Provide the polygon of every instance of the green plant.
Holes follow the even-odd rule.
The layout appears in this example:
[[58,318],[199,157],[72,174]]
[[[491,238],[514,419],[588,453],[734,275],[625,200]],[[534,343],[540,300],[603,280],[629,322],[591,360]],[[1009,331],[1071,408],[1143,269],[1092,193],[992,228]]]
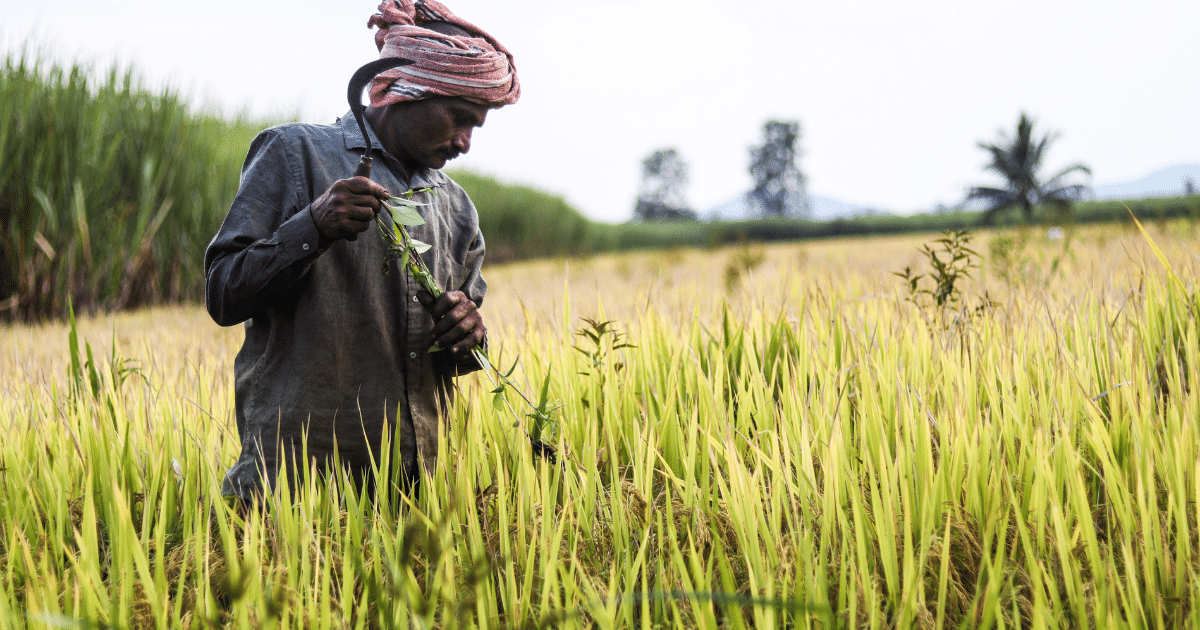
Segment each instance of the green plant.
[[[942,238],[933,241],[942,247],[934,250],[928,243],[923,246],[922,251],[928,260],[930,271],[923,273],[917,272],[907,265],[903,271],[892,273],[902,278],[909,292],[909,300],[918,304],[923,296],[928,296],[939,309],[957,305],[962,299],[960,282],[965,278],[971,277],[972,270],[978,267],[978,263],[972,257],[978,257],[977,253],[969,247],[971,232],[963,230],[952,230],[944,233]],[[929,279],[935,285],[931,288],[922,287],[922,279]]]
[[[634,344],[627,342],[625,333],[616,329],[614,321],[608,320],[602,321],[584,317],[585,326],[580,328],[575,334],[586,342],[587,348],[582,344],[571,346],[586,358],[588,371],[577,373],[581,375],[590,375],[595,379],[597,394],[601,403],[604,399],[608,373],[607,366],[613,353],[626,348],[637,348]],[[593,402],[589,396],[583,395],[580,401],[585,408],[593,408]],[[623,362],[611,363],[612,372],[619,372],[625,367]],[[599,409],[603,404],[594,405]]]
[[[601,321],[585,317],[581,319],[588,325],[579,329],[575,334],[589,343],[590,347],[585,348],[580,345],[572,345],[574,349],[587,358],[590,365],[591,373],[597,374],[613,352],[626,348],[635,348],[636,346],[627,342],[625,333],[616,329],[615,324],[612,320]],[[613,365],[614,370],[619,371],[625,366],[619,362]],[[603,374],[599,375],[603,385]]]
[[[422,288],[436,299],[444,293],[419,255],[429,250],[431,246],[411,237],[406,228],[425,224],[417,208],[423,205],[412,200],[413,194],[430,189],[412,189],[399,196],[393,196],[387,205],[392,221],[392,228],[388,230],[378,218],[376,224],[388,248],[388,255],[399,259],[401,269],[407,271]],[[510,389],[515,390],[531,410],[524,415],[531,420],[526,433],[536,454],[545,456],[552,461],[556,460],[556,449],[545,441],[553,437],[557,426],[556,411],[562,406],[548,399],[550,376],[549,371],[542,385],[539,401],[535,403],[510,379],[516,364],[505,373],[492,364],[484,348],[477,346],[471,350],[473,356],[496,388],[492,390],[494,405],[507,407],[516,418],[514,427],[521,427],[521,417],[503,395]],[[389,272],[390,257],[384,261],[382,270],[385,274]],[[430,348],[428,352],[436,352],[441,350],[435,346]]]

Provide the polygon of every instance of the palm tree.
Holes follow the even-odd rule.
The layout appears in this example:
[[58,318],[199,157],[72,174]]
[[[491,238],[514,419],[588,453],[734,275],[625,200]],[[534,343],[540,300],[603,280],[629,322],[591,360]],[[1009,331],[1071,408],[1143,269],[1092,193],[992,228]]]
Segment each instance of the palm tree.
[[1082,164],[1074,164],[1045,181],[1040,181],[1038,173],[1048,146],[1058,135],[1048,133],[1039,140],[1034,137],[1033,121],[1023,112],[1018,122],[1016,136],[1011,138],[1002,132],[999,143],[993,144],[980,142],[979,147],[991,153],[991,162],[984,168],[1001,174],[1005,181],[1004,188],[978,187],[971,188],[966,200],[982,199],[989,203],[980,220],[984,224],[991,224],[999,212],[1015,206],[1020,208],[1026,223],[1031,222],[1034,208],[1040,205],[1051,205],[1066,208],[1074,201],[1079,199],[1091,189],[1087,185],[1067,183],[1067,178],[1076,171],[1091,175],[1090,169]]

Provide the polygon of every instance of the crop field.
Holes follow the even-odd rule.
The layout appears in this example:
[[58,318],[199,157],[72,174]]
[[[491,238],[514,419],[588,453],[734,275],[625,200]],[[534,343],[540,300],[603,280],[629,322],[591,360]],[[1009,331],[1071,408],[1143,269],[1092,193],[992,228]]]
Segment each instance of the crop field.
[[[436,470],[415,500],[384,492],[372,502],[338,480],[314,480],[271,498],[268,512],[238,511],[219,495],[220,479],[240,450],[234,426],[232,372],[242,328],[219,329],[199,307],[160,308],[110,316],[79,313],[78,322],[0,327],[0,628],[838,628],[1167,628],[1200,626],[1200,441],[1198,228],[1184,221],[1144,226],[1087,226],[1050,236],[1044,229],[975,233],[967,245],[978,253],[938,270],[931,262],[949,260],[940,235],[619,254],[488,267],[489,296],[482,309],[490,330],[492,360],[551,411],[555,463],[530,449],[529,420],[511,387],[500,405],[485,374],[462,377]],[[956,268],[972,274],[937,290]]]

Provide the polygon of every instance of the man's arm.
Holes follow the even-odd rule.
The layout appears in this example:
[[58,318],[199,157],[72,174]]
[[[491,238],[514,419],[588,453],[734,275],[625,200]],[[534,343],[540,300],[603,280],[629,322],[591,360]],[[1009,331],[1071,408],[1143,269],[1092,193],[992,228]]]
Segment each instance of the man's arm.
[[244,321],[274,304],[298,284],[318,257],[336,240],[353,240],[369,227],[375,212],[389,195],[380,185],[365,178],[340,179],[310,205],[301,207],[298,184],[292,178],[294,168],[282,134],[269,129],[254,140],[243,168],[241,187],[221,228],[210,244],[205,255],[206,305],[213,319],[220,325],[233,325]]

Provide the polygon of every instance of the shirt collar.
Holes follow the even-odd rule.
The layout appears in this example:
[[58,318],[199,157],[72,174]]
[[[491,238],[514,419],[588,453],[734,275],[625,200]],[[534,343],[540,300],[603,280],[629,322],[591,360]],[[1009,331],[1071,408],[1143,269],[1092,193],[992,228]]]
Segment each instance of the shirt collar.
[[[344,145],[347,150],[365,151],[366,145],[357,123],[352,112],[348,112],[337,119],[337,124],[341,127],[344,141]],[[412,174],[408,183],[411,188],[435,187],[441,184],[446,176],[438,170],[423,168],[418,168]],[[399,167],[399,161],[389,154],[380,142],[369,122],[365,125],[372,144],[372,155],[375,160],[383,159],[389,162],[394,166]]]

